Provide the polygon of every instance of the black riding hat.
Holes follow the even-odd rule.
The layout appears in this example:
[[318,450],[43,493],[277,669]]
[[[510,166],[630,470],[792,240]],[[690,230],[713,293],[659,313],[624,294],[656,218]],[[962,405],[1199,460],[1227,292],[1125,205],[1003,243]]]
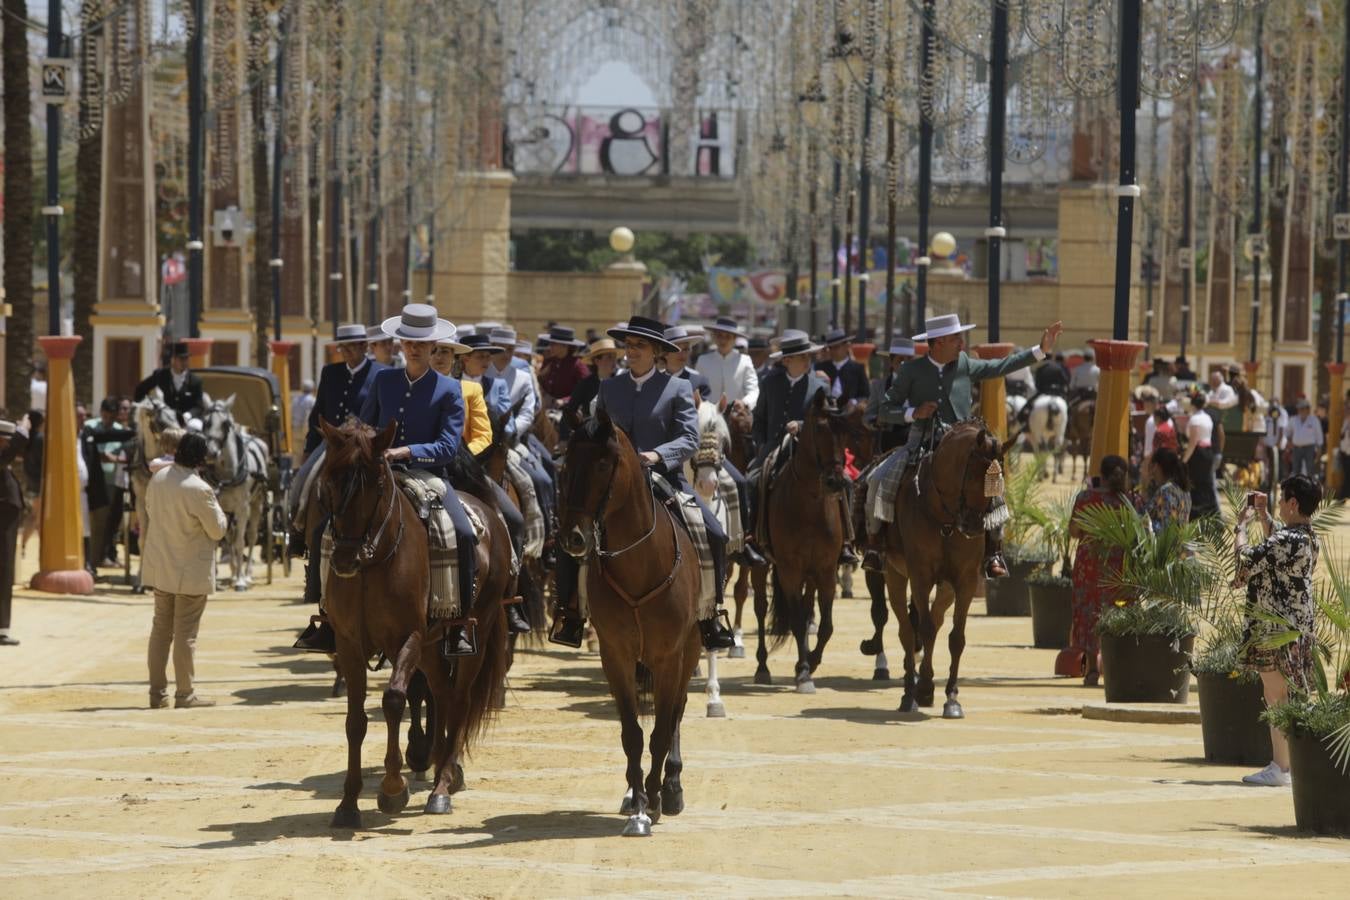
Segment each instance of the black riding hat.
[[641,316],[632,316],[626,326],[617,326],[608,330],[607,334],[618,342],[629,336],[650,341],[660,349],[670,352],[676,352],[680,349],[676,345],[665,338],[664,334],[666,326],[657,320]]

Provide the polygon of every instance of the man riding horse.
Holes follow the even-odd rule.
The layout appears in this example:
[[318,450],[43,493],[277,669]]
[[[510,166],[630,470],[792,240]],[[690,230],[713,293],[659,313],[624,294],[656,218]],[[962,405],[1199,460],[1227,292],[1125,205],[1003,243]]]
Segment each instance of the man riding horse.
[[[679,349],[665,338],[665,326],[656,320],[634,315],[626,326],[612,328],[606,333],[624,345],[629,371],[600,383],[597,411],[604,410],[613,424],[624,431],[644,463],[676,491],[691,494],[683,475],[684,464],[698,450],[699,436],[692,390],[688,382],[656,369],[656,354]],[[725,549],[727,538],[711,509],[695,495],[710,545],[713,569],[715,605],[712,617],[698,621],[705,649],[730,649],[735,640],[722,608],[722,594],[725,575]],[[579,648],[585,631],[577,594],[579,564],[573,556],[560,554],[555,575],[559,599],[559,616],[550,635],[551,642]]]
[[167,366],[157,369],[149,376],[140,382],[135,389],[133,396],[135,402],[142,402],[150,391],[156,388],[160,390],[165,404],[177,413],[181,424],[186,427],[190,418],[200,418],[205,406],[203,384],[199,376],[190,371],[190,351],[187,343],[182,341],[171,344]]
[[[972,418],[972,382],[1002,377],[1049,355],[1063,329],[1058,320],[1045,329],[1039,345],[993,361],[973,358],[966,354],[963,334],[976,326],[962,324],[958,315],[943,315],[927,319],[925,333],[913,337],[913,341],[928,341],[929,352],[902,365],[897,378],[887,392],[878,418],[880,423],[912,422],[907,444],[886,458],[870,475],[867,494],[867,530],[869,543],[873,543],[885,524],[893,521],[895,501],[905,470],[922,446],[935,445],[941,431]],[[995,535],[989,537],[985,572],[990,578],[1007,575]],[[876,571],[882,570],[881,554],[874,545],[865,554],[864,567]]]

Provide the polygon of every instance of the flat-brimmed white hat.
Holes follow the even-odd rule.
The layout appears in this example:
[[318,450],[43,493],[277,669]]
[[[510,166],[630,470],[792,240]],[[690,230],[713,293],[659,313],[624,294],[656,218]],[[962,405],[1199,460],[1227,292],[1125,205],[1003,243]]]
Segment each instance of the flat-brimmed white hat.
[[770,355],[770,360],[777,361],[787,356],[814,353],[823,349],[821,345],[814,343],[806,332],[800,330],[790,329],[784,331],[779,339],[779,349]]
[[951,314],[927,318],[925,324],[926,328],[925,332],[913,336],[912,341],[929,341],[939,338],[969,331],[975,328],[974,324],[963,325],[957,314]]
[[470,347],[453,338],[444,338],[436,341],[436,347],[448,347],[456,354],[461,354],[470,352]]
[[361,342],[366,342],[370,339],[366,326],[359,324],[340,324],[337,328],[336,334],[328,343],[337,344]]
[[718,318],[711,324],[705,326],[706,331],[711,332],[717,331],[732,334],[738,337],[749,337],[741,328],[734,318],[724,316]]
[[380,325],[374,325],[367,328],[367,339],[372,342],[386,340],[393,340],[390,336],[384,333]]
[[675,325],[664,330],[664,338],[671,343],[681,346],[693,344],[705,339],[706,335],[701,327],[697,326],[688,327],[681,325]]
[[886,356],[907,356],[911,357],[916,355],[916,348],[913,340],[903,337],[894,337],[889,349],[879,349],[876,351],[877,355]]
[[438,341],[455,338],[457,329],[449,320],[438,318],[435,307],[425,304],[409,304],[402,308],[401,314],[384,320],[380,327],[385,335],[402,340],[423,341]]
[[515,329],[504,326],[500,326],[485,332],[480,326],[477,333],[487,333],[491,343],[507,352],[513,353],[516,348],[517,341]]

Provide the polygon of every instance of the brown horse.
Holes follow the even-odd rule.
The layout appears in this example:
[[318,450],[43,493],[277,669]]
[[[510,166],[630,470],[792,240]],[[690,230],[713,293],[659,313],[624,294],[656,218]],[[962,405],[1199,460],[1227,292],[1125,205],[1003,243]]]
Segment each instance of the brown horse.
[[[815,693],[811,675],[817,668],[833,631],[832,614],[836,570],[845,535],[839,504],[839,495],[849,485],[844,474],[844,447],[851,428],[845,416],[830,411],[824,391],[818,392],[805,412],[792,457],[775,476],[765,513],[770,539],[770,554],[773,565],[772,630],[775,637],[795,636],[798,652],[795,674],[798,693]],[[765,636],[763,608],[757,589],[756,606],[759,635],[755,680],[758,685],[770,683]],[[821,607],[815,649],[808,651],[808,620],[816,599]]]
[[[620,716],[628,789],[620,811],[629,816],[622,833],[627,836],[648,836],[661,814],[676,815],[684,809],[679,734],[690,680],[702,652],[697,626],[701,574],[694,544],[669,508],[655,499],[646,472],[627,436],[601,410],[596,417],[574,428],[563,461],[560,483],[560,534],[563,549],[575,559],[588,561],[585,573],[590,619],[599,637],[601,662]],[[643,780],[643,734],[639,719],[639,695],[650,689],[654,709],[650,774]]]
[[[992,463],[1002,462],[1005,449],[979,420],[957,424],[944,435],[931,455],[922,458],[903,479],[894,524],[885,528],[887,593],[900,627],[900,636],[904,651],[904,691],[899,710],[908,713],[933,704],[934,692],[933,651],[947,609],[955,607],[949,644],[951,659],[943,718],[962,718],[964,713],[957,699],[959,662],[965,645],[965,629],[969,608],[982,572],[985,552],[986,474]],[[917,637],[922,639],[924,657],[916,679],[915,668],[916,632],[907,608],[907,587],[917,613]],[[936,601],[930,607],[929,598],[934,587],[938,588]]]
[[1078,460],[1082,460],[1085,473],[1090,458],[1093,426],[1096,409],[1096,396],[1089,394],[1078,398],[1070,405],[1066,437],[1066,448],[1071,457],[1071,477],[1076,473]]
[[378,796],[379,809],[391,815],[405,808],[409,799],[398,735],[414,670],[424,673],[432,698],[432,758],[436,765],[435,785],[426,805],[426,813],[450,812],[450,793],[463,785],[459,759],[490,718],[493,697],[505,674],[506,628],[502,606],[510,578],[509,539],[499,518],[478,500],[463,494],[460,498],[488,527],[476,550],[479,576],[475,599],[464,599],[465,615],[476,619],[480,655],[459,659],[452,668],[437,649],[445,625],[428,624],[430,580],[427,533],[384,457],[398,427],[393,421],[380,433],[354,422],[339,428],[320,422],[328,452],[317,499],[331,517],[333,550],[324,606],[336,634],[338,670],[347,683],[348,764],[342,799],[331,822],[335,828],[359,828],[362,824],[357,799],[362,787],[361,748],[368,726],[365,709],[367,662],[378,653],[394,662],[382,703],[388,734],[384,776]]

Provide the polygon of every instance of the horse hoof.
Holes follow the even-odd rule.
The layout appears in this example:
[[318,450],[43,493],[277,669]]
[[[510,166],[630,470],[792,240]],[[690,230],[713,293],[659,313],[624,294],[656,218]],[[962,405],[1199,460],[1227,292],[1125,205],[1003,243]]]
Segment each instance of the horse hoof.
[[882,652],[883,647],[881,640],[874,638],[870,638],[860,641],[860,653],[865,656],[875,656]]
[[377,803],[381,812],[392,815],[402,812],[408,805],[410,797],[409,788],[405,785],[402,791],[395,795],[388,795],[382,792],[377,793]]
[[727,659],[741,659],[745,658],[745,648],[742,646],[734,646],[727,651]]
[[351,829],[359,829],[363,826],[359,809],[354,806],[350,808],[339,807],[335,812],[330,824],[330,828]]
[[622,832],[622,836],[627,837],[650,837],[652,833],[651,829],[652,821],[649,816],[642,814],[634,814],[629,816]]
[[423,811],[428,814],[446,814],[451,812],[452,806],[451,799],[448,794],[436,794],[434,793],[429,796]]
[[816,688],[813,681],[809,679],[800,681],[796,683],[796,692],[800,694],[816,694]]
[[964,713],[960,704],[955,700],[949,700],[944,704],[943,711],[943,719],[964,719]]
[[630,788],[625,795],[621,803],[619,811],[619,815],[631,816],[636,813],[636,805],[634,799],[634,791]]
[[663,785],[660,794],[663,813],[668,816],[677,816],[684,810],[683,790],[674,788],[669,785]]
[[757,670],[754,677],[754,683],[757,685],[771,685],[772,681],[770,673],[767,668],[762,668]]
[[898,711],[902,713],[911,713],[916,712],[918,707],[913,695],[906,694],[902,698]]
[[726,718],[726,712],[724,704],[720,701],[710,701],[707,705],[707,709],[706,716],[710,718]]
[[413,780],[419,782],[424,782],[428,781],[428,771],[424,769],[425,770],[416,770],[410,772]]
[[874,670],[872,678],[873,681],[886,681],[890,680],[889,670],[886,668],[879,668]]

